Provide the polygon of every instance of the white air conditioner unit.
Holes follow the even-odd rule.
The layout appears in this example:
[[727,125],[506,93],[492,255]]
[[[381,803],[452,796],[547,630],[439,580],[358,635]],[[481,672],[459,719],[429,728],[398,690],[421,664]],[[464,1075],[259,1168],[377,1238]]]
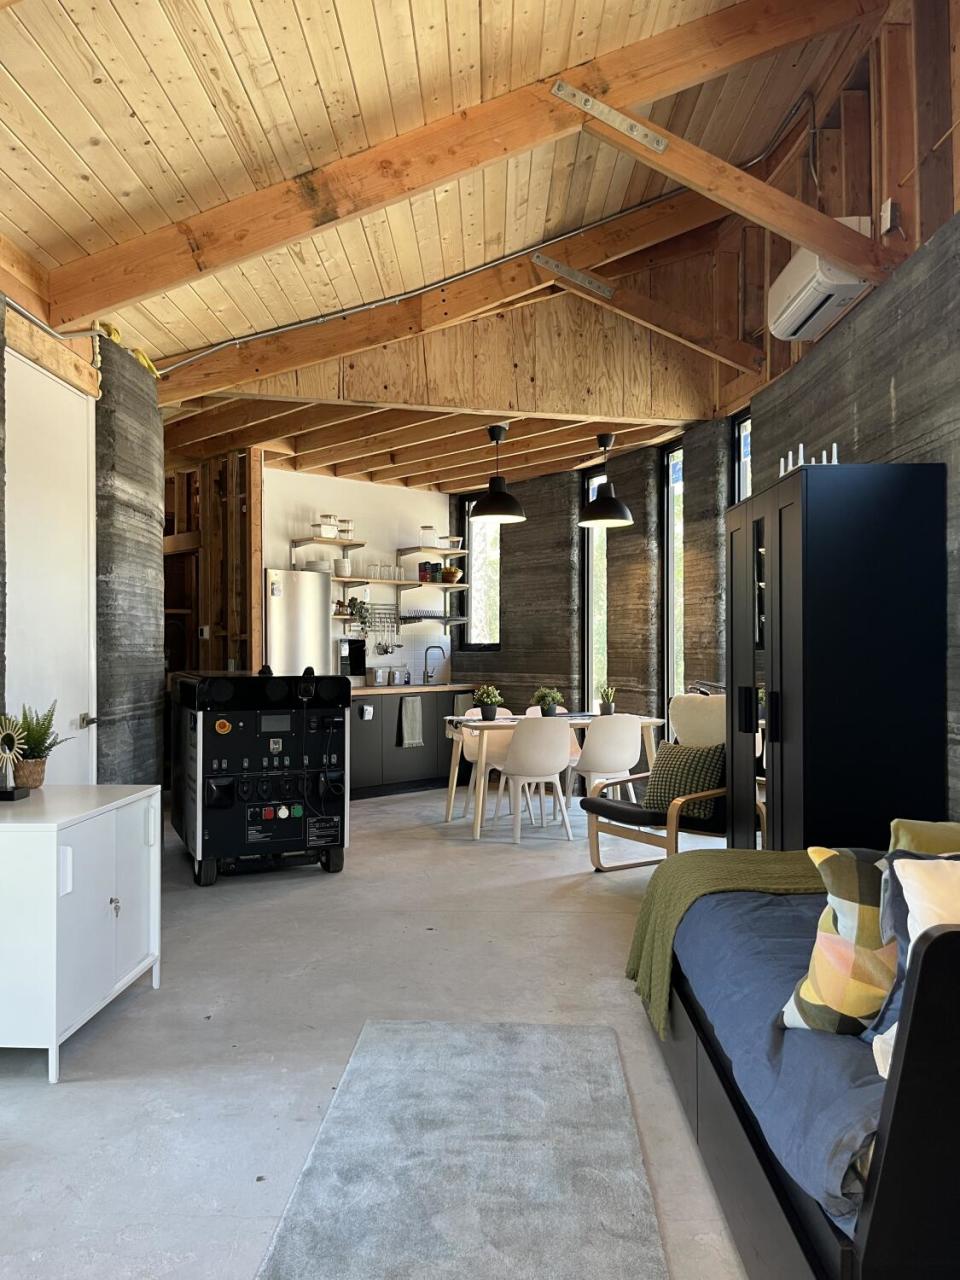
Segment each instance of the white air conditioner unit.
[[[770,285],[767,303],[767,320],[770,333],[783,341],[807,341],[816,339],[869,289],[869,283],[842,269],[810,250],[799,248],[781,273]],[[871,234],[870,217],[844,217],[836,220],[866,236]]]

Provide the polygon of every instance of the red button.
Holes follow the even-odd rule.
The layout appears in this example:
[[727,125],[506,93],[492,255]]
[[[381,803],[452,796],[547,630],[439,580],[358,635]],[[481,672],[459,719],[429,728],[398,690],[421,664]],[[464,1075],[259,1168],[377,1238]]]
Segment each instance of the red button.
[[262,811],[262,816],[264,820],[272,820],[275,815],[275,809],[271,806],[265,806]]

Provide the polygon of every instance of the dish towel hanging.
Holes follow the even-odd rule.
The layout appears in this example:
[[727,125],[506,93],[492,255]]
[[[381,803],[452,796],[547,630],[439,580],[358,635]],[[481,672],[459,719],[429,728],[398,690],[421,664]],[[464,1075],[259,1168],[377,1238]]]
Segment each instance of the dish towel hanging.
[[422,701],[421,696],[403,696],[401,700],[401,744],[403,748],[424,747]]

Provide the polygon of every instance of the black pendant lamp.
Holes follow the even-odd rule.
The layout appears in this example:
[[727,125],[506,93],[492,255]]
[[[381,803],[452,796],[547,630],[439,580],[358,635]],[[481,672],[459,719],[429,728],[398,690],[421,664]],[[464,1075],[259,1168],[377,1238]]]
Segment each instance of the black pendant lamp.
[[495,446],[496,452],[495,475],[490,478],[487,492],[474,503],[470,513],[470,520],[481,520],[498,524],[520,523],[526,520],[526,515],[519,501],[508,491],[505,478],[499,474],[499,445],[507,435],[507,424],[497,424],[489,427],[488,432],[491,441]]
[[[614,486],[612,482],[605,480],[598,486],[596,496],[582,508],[578,522],[580,527],[591,528],[610,528],[630,526],[634,523],[632,514],[627,506],[616,497]],[[606,470],[608,450],[612,447],[615,437],[611,432],[597,435],[597,441],[604,454],[604,466]]]

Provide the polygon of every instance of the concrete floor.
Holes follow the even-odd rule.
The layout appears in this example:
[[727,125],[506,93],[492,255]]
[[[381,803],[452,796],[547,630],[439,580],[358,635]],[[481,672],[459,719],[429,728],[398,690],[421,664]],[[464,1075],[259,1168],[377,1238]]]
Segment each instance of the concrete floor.
[[242,1280],[253,1277],[365,1018],[436,1018],[608,1024],[618,1032],[673,1280],[734,1280],[744,1275],[637,998],[622,974],[646,870],[599,877],[588,870],[584,819],[577,814],[572,845],[541,829],[515,848],[504,830],[474,845],[463,822],[441,825],[441,791],[355,803],[352,847],[344,873],[333,877],[313,869],[221,880],[212,889],[195,889],[179,844],[171,837],[164,860],[163,973],[159,992],[142,979],[62,1046],[60,1085],[47,1085],[44,1053],[0,1050],[0,1276],[5,1280]]

